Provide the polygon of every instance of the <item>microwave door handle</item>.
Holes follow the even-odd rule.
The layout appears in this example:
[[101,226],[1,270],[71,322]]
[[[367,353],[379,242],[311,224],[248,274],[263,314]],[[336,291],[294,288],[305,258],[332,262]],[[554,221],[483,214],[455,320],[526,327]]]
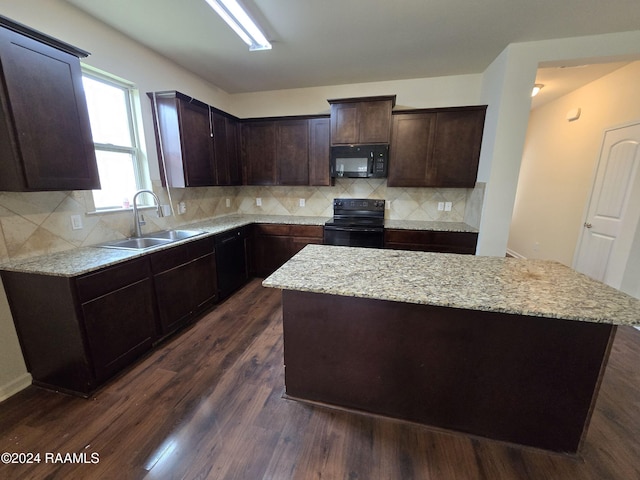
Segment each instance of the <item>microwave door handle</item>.
[[373,175],[374,171],[374,167],[375,163],[374,158],[374,153],[372,150],[370,153],[370,175]]

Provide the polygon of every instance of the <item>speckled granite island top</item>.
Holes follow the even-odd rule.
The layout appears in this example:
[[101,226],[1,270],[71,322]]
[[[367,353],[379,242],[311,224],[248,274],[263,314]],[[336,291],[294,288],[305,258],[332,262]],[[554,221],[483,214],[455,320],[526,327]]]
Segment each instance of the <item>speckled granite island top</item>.
[[640,325],[640,301],[615,289],[593,280],[557,262],[506,258],[318,245],[308,245],[262,283],[266,287],[448,307],[620,325]]

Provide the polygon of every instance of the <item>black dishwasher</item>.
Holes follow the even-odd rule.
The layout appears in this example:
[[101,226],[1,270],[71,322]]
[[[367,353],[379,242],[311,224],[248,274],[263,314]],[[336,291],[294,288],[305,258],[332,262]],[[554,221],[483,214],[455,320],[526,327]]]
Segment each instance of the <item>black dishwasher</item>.
[[218,296],[219,300],[224,299],[247,282],[248,277],[245,242],[246,236],[246,228],[242,227],[215,236],[215,246],[216,266],[218,289]]

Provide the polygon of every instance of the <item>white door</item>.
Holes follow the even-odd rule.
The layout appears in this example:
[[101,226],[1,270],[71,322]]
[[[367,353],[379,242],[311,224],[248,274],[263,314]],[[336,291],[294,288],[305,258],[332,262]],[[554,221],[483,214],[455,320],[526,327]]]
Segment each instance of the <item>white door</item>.
[[576,270],[616,288],[620,287],[640,216],[640,123],[629,126],[608,130],[605,133],[597,171],[582,234],[578,246],[574,264]]

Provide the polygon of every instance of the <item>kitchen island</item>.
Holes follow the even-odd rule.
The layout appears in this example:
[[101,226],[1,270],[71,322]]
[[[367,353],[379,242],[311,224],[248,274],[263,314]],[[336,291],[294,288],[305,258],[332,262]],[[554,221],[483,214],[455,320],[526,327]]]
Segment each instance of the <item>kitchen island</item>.
[[293,398],[403,419],[439,428],[560,452],[576,453],[585,435],[617,326],[640,324],[640,301],[578,273],[556,262],[389,250],[309,245],[263,282],[263,286],[283,289],[283,317],[286,394]]

